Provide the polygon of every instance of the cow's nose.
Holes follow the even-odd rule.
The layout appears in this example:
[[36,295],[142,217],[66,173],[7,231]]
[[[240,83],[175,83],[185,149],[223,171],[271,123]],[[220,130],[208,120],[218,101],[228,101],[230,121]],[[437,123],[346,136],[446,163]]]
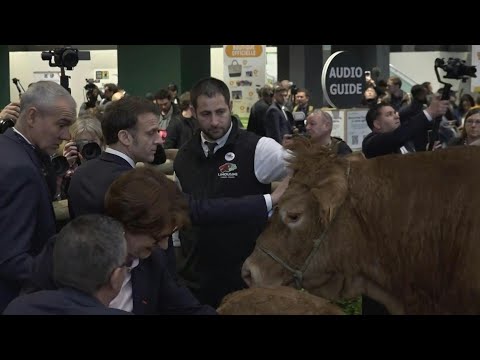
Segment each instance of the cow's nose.
[[247,263],[244,263],[242,267],[242,269],[241,274],[243,279],[248,286],[249,287],[253,286],[252,285],[252,275]]

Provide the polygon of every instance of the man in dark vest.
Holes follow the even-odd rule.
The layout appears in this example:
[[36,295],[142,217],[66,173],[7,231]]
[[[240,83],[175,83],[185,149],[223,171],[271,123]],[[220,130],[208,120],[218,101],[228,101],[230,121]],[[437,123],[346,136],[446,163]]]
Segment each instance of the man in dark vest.
[[[227,197],[238,197],[246,195],[263,194],[270,192],[270,183],[281,179],[286,175],[285,158],[286,150],[271,138],[260,137],[253,133],[239,129],[237,121],[231,114],[231,101],[229,89],[221,80],[208,78],[198,82],[191,90],[191,97],[194,114],[199,123],[199,128],[191,139],[179,150],[174,163],[174,169],[179,184],[184,192],[200,199]],[[219,223],[214,226],[195,226],[187,231],[181,231],[176,246],[181,246],[182,259],[178,259],[179,274],[201,302],[216,307],[225,294],[247,287],[241,277],[241,267],[244,261],[253,250],[256,239],[262,230],[262,226],[240,222],[236,225]],[[272,208],[268,196],[264,196],[268,208]]]

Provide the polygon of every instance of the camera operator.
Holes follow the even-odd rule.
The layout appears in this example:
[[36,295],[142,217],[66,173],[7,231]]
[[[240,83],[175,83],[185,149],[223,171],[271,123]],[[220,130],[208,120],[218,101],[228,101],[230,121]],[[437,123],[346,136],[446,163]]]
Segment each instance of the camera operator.
[[366,158],[368,158],[395,153],[404,153],[415,152],[413,141],[416,137],[432,124],[432,120],[445,114],[448,108],[448,100],[441,100],[437,95],[432,101],[428,108],[407,120],[401,124],[398,112],[390,105],[381,103],[374,106],[366,113],[366,120],[368,125],[372,132],[364,138],[362,145],[362,150]]
[[52,202],[55,183],[51,184],[49,180],[55,180],[50,158],[62,141],[71,138],[68,130],[76,116],[76,104],[70,93],[57,83],[49,81],[40,81],[33,84],[22,96],[19,115],[14,128],[9,128],[0,138],[0,169],[0,192],[2,199],[0,210],[0,289],[0,310],[3,311],[4,307],[18,294],[21,287],[31,277],[33,258],[39,253],[46,242],[56,231],[55,217]]
[[79,113],[78,116],[82,116],[96,108],[99,104],[98,97],[100,95],[100,91],[96,85],[92,83],[89,82],[88,84],[83,87],[86,91],[86,95],[87,101],[83,103],[80,107]]

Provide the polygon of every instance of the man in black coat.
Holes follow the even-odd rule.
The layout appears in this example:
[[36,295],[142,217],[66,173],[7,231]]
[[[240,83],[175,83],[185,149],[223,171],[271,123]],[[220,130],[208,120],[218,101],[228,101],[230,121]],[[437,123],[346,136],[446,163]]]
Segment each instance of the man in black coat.
[[382,104],[377,104],[368,111],[366,117],[366,121],[372,132],[363,139],[362,146],[362,150],[367,159],[368,158],[395,153],[404,153],[415,152],[413,141],[417,135],[423,132],[431,125],[432,120],[446,113],[448,106],[448,100],[440,100],[438,97],[433,99],[428,108],[415,115],[409,119],[404,119],[405,122],[401,125],[398,113],[390,105]]
[[260,136],[265,136],[265,123],[266,113],[269,107],[272,103],[273,94],[273,90],[271,86],[267,85],[259,89],[259,94],[260,98],[252,107],[250,111],[249,119],[247,127],[247,130],[252,132]]
[[292,125],[284,106],[288,98],[288,90],[280,86],[279,86],[274,89],[274,95],[273,102],[267,110],[265,118],[265,136],[269,137],[281,144],[283,139],[284,135],[293,133]]
[[0,304],[0,312],[19,293],[20,289],[31,277],[33,257],[39,253],[48,239],[55,234],[56,230],[52,201],[55,184],[52,175],[50,157],[57,149],[61,141],[70,139],[69,126],[75,121],[76,111],[76,103],[69,93],[58,84],[48,81],[41,81],[33,84],[22,96],[19,116],[14,128],[10,128],[0,136],[0,225]]
[[[232,116],[230,92],[226,84],[216,78],[207,78],[201,80],[192,87],[191,93],[194,115],[198,120],[200,129],[194,135],[178,152],[174,162],[174,168],[178,182],[184,192],[198,199],[216,199],[224,197],[237,197],[270,193],[270,183],[286,176],[285,151],[282,146],[271,138],[262,137],[239,128],[237,119]],[[241,266],[253,249],[257,238],[263,228],[262,224],[246,222],[240,220],[235,224],[220,222],[210,225],[193,227],[180,232],[179,246],[185,259],[179,265],[179,274],[200,301],[216,307],[225,295],[246,286],[240,275]]]

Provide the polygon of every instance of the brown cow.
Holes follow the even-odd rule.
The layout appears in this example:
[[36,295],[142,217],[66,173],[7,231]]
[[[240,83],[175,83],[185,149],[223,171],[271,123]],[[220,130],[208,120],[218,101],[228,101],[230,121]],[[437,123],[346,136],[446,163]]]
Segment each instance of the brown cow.
[[390,155],[367,160],[353,156],[339,157],[308,144],[298,144],[297,158],[292,165],[294,172],[288,188],[264,231],[258,239],[256,249],[243,265],[242,274],[249,286],[273,286],[298,284],[314,294],[329,299],[351,298],[363,294],[383,303],[392,314],[480,314],[480,219],[477,214],[480,200],[480,148],[468,147],[404,155]]
[[281,286],[274,288],[253,288],[241,290],[227,295],[222,301],[217,311],[220,315],[345,315],[341,308],[325,299],[315,296],[304,291],[299,291],[290,287]]

